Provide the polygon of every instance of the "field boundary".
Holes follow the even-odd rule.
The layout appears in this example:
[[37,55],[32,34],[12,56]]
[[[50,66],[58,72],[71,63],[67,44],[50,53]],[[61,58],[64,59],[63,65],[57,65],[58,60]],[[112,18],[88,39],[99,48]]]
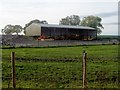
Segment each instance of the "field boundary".
[[96,46],[109,45],[120,45],[120,43],[118,43],[106,44],[102,43],[104,44],[85,44],[81,45],[83,44],[79,45],[71,45],[57,46],[41,46],[37,47],[31,46],[16,46],[18,47],[14,46],[4,46],[0,47],[0,49],[12,49],[16,48],[14,49],[19,48],[54,48],[67,47],[73,47],[86,46]]

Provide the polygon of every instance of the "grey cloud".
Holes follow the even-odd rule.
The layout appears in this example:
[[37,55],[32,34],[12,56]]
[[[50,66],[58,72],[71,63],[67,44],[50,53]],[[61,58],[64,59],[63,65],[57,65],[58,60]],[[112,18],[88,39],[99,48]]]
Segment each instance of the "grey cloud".
[[[111,16],[116,16],[120,17],[120,14],[119,16],[117,11],[112,11],[114,12],[106,12],[95,14],[92,15],[94,16],[98,16],[102,18],[113,17]],[[104,25],[118,25],[119,24],[120,26],[120,23],[116,22],[113,22],[109,23],[101,23]],[[81,18],[83,18],[90,15],[83,15],[81,16],[79,17]]]
[[114,12],[106,12],[95,14],[96,16],[105,17],[117,16],[118,14],[118,12],[116,11],[112,11]]
[[119,24],[120,26],[120,23],[114,22],[110,23],[101,23],[104,25],[118,25]]
[[[116,11],[112,11],[114,12],[106,12],[95,14],[92,15],[97,16],[98,16],[102,18],[114,16],[117,16],[118,14],[118,12]],[[83,15],[79,17],[82,18],[90,15]]]

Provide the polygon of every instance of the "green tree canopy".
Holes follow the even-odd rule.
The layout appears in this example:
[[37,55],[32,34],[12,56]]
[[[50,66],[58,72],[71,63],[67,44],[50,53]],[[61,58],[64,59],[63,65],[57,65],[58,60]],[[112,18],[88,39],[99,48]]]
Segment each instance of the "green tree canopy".
[[41,20],[36,19],[35,20],[31,20],[29,23],[25,24],[24,30],[25,28],[26,30],[26,26],[27,27],[33,23],[46,24],[47,24],[49,23],[45,20],[39,21]]
[[8,34],[6,35],[16,33],[17,35],[22,32],[23,29],[22,26],[18,25],[14,25],[8,24],[10,25],[6,25],[4,28],[3,30],[2,28],[2,33],[4,34]]
[[59,22],[59,24],[64,25],[79,25],[80,23],[80,17],[77,15],[70,15],[72,16],[68,16],[64,18],[62,18]]
[[102,32],[101,28],[102,30],[104,28],[101,23],[102,19],[100,17],[96,16],[87,16],[86,18],[85,16],[81,22],[81,25],[84,26],[88,26],[96,29],[97,30],[97,34],[101,34]]
[[25,30],[27,27],[33,23],[43,24],[47,24],[49,23],[45,20],[39,21],[41,20],[36,19],[35,20],[31,20],[29,23],[25,24],[24,31],[24,35],[26,33]]

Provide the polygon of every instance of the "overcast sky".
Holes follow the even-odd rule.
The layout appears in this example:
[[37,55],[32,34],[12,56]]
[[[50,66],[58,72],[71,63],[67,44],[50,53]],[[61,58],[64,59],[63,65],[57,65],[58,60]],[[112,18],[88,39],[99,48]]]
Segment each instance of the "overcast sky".
[[17,25],[21,25],[23,28],[25,25],[25,24],[32,20],[37,19],[41,20],[45,20],[50,24],[59,24],[59,20],[67,16],[74,15],[79,15],[81,18],[85,16],[92,15],[98,16],[102,18],[102,22],[104,27],[102,34],[105,35],[117,35],[118,33],[118,1],[120,0],[1,0],[0,3],[0,29],[4,28],[4,26],[8,24]]

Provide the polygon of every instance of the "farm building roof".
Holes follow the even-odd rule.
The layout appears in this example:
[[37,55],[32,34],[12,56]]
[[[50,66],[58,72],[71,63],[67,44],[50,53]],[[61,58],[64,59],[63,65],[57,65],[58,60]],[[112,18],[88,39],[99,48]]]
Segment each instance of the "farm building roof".
[[49,27],[62,28],[67,28],[80,29],[88,29],[97,30],[94,28],[84,26],[80,26],[68,25],[62,25],[50,24],[40,24],[41,27]]

